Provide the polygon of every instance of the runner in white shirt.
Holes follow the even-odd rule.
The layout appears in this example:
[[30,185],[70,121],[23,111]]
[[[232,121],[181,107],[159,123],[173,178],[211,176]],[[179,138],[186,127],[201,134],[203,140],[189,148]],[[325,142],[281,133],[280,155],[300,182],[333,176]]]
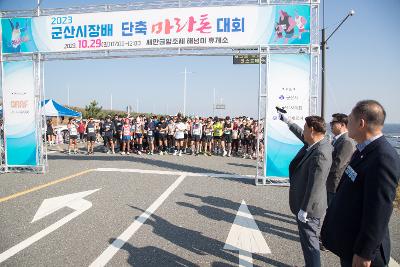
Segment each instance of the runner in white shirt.
[[204,127],[204,155],[212,156],[210,155],[212,155],[211,150],[212,152],[213,131],[213,125],[212,118],[208,118],[207,123]]
[[184,137],[184,133],[186,129],[186,126],[184,122],[182,122],[181,118],[178,118],[177,123],[175,126],[175,139],[177,147],[177,151],[173,152],[175,156],[179,150],[178,156],[182,156],[183,142]]
[[73,150],[73,154],[77,154],[77,147],[78,129],[77,131],[78,125],[74,118],[70,118],[67,126],[69,133],[69,141],[68,154],[71,154],[71,150]]
[[168,142],[168,152],[172,154],[175,149],[175,140],[174,136],[175,132],[175,123],[173,118],[172,117],[169,121],[167,129],[168,137],[167,136]]
[[143,145],[142,145],[144,129],[144,125],[142,120],[140,116],[139,115],[136,119],[136,121],[134,124],[134,130],[135,140],[137,147],[137,151],[138,155],[141,155]]
[[197,156],[200,152],[200,142],[202,135],[202,128],[203,126],[198,117],[195,117],[194,123],[192,124],[191,131],[191,137],[192,155],[193,153]]

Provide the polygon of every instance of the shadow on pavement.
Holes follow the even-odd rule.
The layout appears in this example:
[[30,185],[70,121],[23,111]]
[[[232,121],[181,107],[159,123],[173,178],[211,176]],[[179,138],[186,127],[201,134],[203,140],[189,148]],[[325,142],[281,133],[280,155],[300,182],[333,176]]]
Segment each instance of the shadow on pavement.
[[[153,213],[145,223],[153,228],[152,232],[166,240],[186,250],[199,255],[210,255],[229,262],[233,265],[229,265],[224,262],[217,262],[206,264],[213,266],[237,266],[238,262],[238,254],[234,252],[223,250],[225,243],[209,237],[205,236],[200,232],[177,226],[162,218],[154,214]],[[253,255],[253,258],[266,264],[264,265],[283,266],[289,266],[280,262],[258,255]],[[144,210],[130,205],[130,207],[144,212]],[[170,262],[177,259],[172,258]],[[155,253],[153,257],[158,257]],[[140,264],[139,264],[136,266],[145,266]],[[193,266],[193,262],[192,264],[187,266]],[[200,266],[204,266],[203,262]],[[159,266],[166,266],[165,264]]]
[[256,164],[253,165],[249,164],[235,163],[231,162],[233,163],[228,163],[228,165],[236,166],[241,167],[251,168],[255,169],[256,168]]
[[[129,257],[127,261],[130,266],[182,266],[199,266],[193,263],[166,251],[156,247],[152,246],[148,246],[140,248],[134,246],[129,243],[125,243],[121,249],[125,250],[129,253]],[[111,239],[109,241],[111,245],[117,239]]]
[[[185,195],[190,197],[200,199],[204,203],[217,207],[226,208],[237,211],[240,205],[241,204],[230,200],[218,197],[212,196],[201,196],[189,193],[185,193]],[[297,225],[296,221],[294,217],[286,214],[268,210],[250,205],[247,205],[250,212],[254,215],[261,216],[291,224]]]

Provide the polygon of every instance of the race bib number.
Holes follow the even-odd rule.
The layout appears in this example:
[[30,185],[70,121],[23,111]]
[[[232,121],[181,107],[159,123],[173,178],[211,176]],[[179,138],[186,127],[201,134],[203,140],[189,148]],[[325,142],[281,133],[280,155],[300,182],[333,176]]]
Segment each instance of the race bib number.
[[200,130],[198,129],[193,129],[193,134],[196,135],[200,135]]
[[88,128],[88,133],[94,133],[95,131],[95,129],[93,128]]
[[152,136],[153,135],[153,131],[150,130],[147,132],[149,136]]
[[77,129],[75,128],[71,128],[70,131],[70,135],[77,135]]

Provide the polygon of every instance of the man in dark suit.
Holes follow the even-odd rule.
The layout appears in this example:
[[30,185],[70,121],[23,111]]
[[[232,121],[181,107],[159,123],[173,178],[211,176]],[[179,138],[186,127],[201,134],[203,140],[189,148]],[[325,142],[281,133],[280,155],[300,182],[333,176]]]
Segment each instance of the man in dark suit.
[[289,201],[290,208],[293,214],[297,216],[297,221],[301,245],[305,261],[306,267],[317,267],[321,266],[320,257],[319,241],[320,219],[325,213],[327,205],[326,181],[332,162],[332,147],[326,135],[326,124],[323,118],[316,116],[310,116],[305,118],[304,130],[287,118],[281,113],[279,113],[281,119],[289,125],[289,129],[305,144],[291,162],[289,166],[289,176],[290,180]]
[[390,239],[388,225],[391,215],[400,173],[400,159],[397,153],[382,134],[382,130],[386,114],[381,104],[373,100],[359,101],[349,116],[348,130],[349,136],[357,142],[356,150],[340,181],[336,194],[326,213],[321,234],[323,245],[339,257],[343,267],[351,266],[355,267],[364,266],[387,266],[390,259]]
[[348,164],[355,149],[354,139],[353,141],[348,135],[348,131],[347,127],[348,121],[348,115],[340,113],[332,114],[332,121],[330,122],[331,130],[334,135],[332,142],[333,147],[332,160],[332,165],[328,176],[326,185],[327,191],[327,196],[328,206],[332,201],[337,189],[337,187],[346,167]]

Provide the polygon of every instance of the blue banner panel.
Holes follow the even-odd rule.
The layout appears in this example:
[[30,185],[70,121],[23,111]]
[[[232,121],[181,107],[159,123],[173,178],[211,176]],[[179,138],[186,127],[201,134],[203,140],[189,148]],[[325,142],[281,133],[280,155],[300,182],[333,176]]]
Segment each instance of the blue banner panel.
[[3,95],[4,129],[6,156],[6,165],[11,166],[36,166],[38,163],[37,150],[37,133],[35,119],[36,105],[35,107],[34,84],[34,66],[32,61],[27,62],[7,62],[3,64]]
[[276,108],[277,106],[285,109],[289,118],[302,127],[305,122],[305,117],[309,116],[310,94],[310,55],[298,54],[271,54],[270,61],[267,112],[267,135],[266,162],[267,170],[266,175],[269,176],[286,178],[290,175],[288,170],[289,164],[303,144],[289,129],[287,125],[278,119]]

